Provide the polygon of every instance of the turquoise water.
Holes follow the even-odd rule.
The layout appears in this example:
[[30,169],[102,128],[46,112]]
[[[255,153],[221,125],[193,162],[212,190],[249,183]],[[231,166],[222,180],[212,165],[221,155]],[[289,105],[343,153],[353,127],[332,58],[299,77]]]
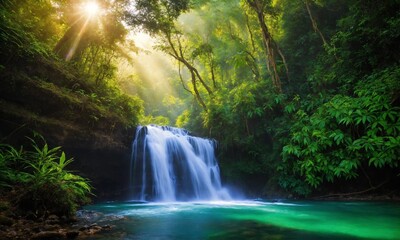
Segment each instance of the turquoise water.
[[400,239],[400,204],[396,203],[364,202],[329,202],[305,201],[283,202],[247,201],[236,201],[232,202],[194,202],[172,203],[108,203],[88,206],[84,209],[102,213],[96,221],[99,224],[109,224],[114,226],[112,231],[95,236],[91,239],[160,239],[166,240],[173,239]]

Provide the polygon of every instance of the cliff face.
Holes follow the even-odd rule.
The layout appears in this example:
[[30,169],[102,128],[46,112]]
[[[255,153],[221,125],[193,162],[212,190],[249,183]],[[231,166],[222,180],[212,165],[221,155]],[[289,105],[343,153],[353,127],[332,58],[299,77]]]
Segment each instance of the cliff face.
[[97,100],[82,92],[90,92],[89,87],[81,84],[83,82],[55,62],[39,58],[22,63],[21,62],[5,64],[0,69],[0,143],[7,143],[18,146],[27,142],[26,136],[32,137],[34,131],[42,135],[51,147],[62,146],[68,157],[73,157],[75,161],[71,164],[70,169],[91,180],[94,187],[94,192],[98,199],[113,199],[126,197],[129,183],[131,146],[131,142],[134,136],[135,129],[126,117],[120,115]]
[[130,172],[130,158],[131,154],[129,148],[109,148],[105,147],[99,148],[91,148],[91,146],[82,144],[83,145],[71,145],[65,148],[68,153],[75,158],[75,160],[70,167],[79,171],[80,175],[90,179],[94,188],[95,200],[99,201],[106,200],[127,200],[130,196],[129,186]]

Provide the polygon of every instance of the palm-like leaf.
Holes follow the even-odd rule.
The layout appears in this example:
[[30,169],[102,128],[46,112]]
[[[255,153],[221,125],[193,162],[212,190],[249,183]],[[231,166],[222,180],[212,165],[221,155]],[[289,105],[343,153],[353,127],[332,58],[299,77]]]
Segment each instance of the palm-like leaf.
[[14,183],[22,184],[23,190],[18,198],[21,205],[28,205],[32,207],[30,210],[46,213],[51,207],[53,211],[68,215],[73,214],[78,204],[87,202],[92,187],[87,179],[74,174],[64,168],[74,160],[71,158],[67,158],[65,152],[61,151],[60,147],[50,148],[41,137],[45,144],[42,147],[37,144],[34,139],[29,138],[31,142],[32,151],[25,151],[22,147],[18,149],[8,145],[0,144],[0,188],[10,188]]

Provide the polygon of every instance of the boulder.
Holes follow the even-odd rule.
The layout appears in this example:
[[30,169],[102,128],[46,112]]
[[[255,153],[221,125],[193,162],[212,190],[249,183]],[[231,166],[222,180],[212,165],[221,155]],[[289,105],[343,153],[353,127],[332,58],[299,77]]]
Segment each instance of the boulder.
[[43,231],[33,235],[32,238],[34,240],[44,240],[49,239],[53,240],[62,239],[65,237],[64,234],[56,231]]

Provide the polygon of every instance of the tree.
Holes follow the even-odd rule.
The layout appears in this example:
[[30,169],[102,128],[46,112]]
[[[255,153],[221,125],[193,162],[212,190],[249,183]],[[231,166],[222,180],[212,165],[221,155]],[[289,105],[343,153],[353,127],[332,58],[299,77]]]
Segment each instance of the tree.
[[308,0],[304,0],[304,3],[306,7],[311,23],[313,28],[316,33],[318,33],[324,45],[327,45],[327,42],[324,36],[318,27],[318,26],[317,22],[312,13],[311,8],[310,6],[313,1]]
[[350,179],[357,179],[359,186],[352,186],[363,190],[344,194],[346,195],[364,193],[375,190],[398,177],[398,123],[399,90],[398,78],[399,70],[398,46],[393,43],[398,40],[399,34],[394,34],[395,24],[400,20],[396,10],[400,5],[390,1],[380,4],[370,1],[366,4],[362,1],[347,1],[343,8],[339,8],[334,1],[323,1],[324,7],[320,11],[327,11],[326,18],[334,21],[334,28],[327,22],[324,29],[333,32],[325,51],[321,51],[313,62],[312,72],[307,74],[311,87],[302,98],[292,102],[286,110],[291,117],[289,138],[282,137],[284,144],[282,151],[283,161],[279,169],[286,180],[282,180],[283,186],[305,196],[313,191],[320,191],[331,183],[341,181],[346,182]]
[[208,94],[213,94],[211,89],[200,74],[198,70],[185,54],[185,47],[183,44],[182,36],[181,32],[177,30],[174,24],[179,15],[189,9],[189,0],[169,1],[164,1],[154,0],[152,1],[136,1],[134,7],[135,11],[131,11],[127,13],[127,20],[129,24],[137,28],[141,28],[154,36],[161,36],[164,40],[164,45],[158,47],[171,56],[179,62],[179,73],[181,64],[189,71],[193,90],[193,92],[186,87],[185,86],[183,80],[182,83],[185,89],[193,94],[205,111],[207,111],[207,107],[198,88],[198,81]]
[[271,34],[266,23],[266,15],[270,15],[274,14],[272,5],[272,1],[268,0],[246,0],[247,4],[250,8],[256,14],[262,34],[263,43],[266,57],[267,61],[267,67],[271,77],[274,86],[280,94],[282,91],[282,85],[277,65],[277,55],[279,55],[285,67],[287,76],[289,76],[288,68],[286,62],[285,58],[277,43],[276,43]]

